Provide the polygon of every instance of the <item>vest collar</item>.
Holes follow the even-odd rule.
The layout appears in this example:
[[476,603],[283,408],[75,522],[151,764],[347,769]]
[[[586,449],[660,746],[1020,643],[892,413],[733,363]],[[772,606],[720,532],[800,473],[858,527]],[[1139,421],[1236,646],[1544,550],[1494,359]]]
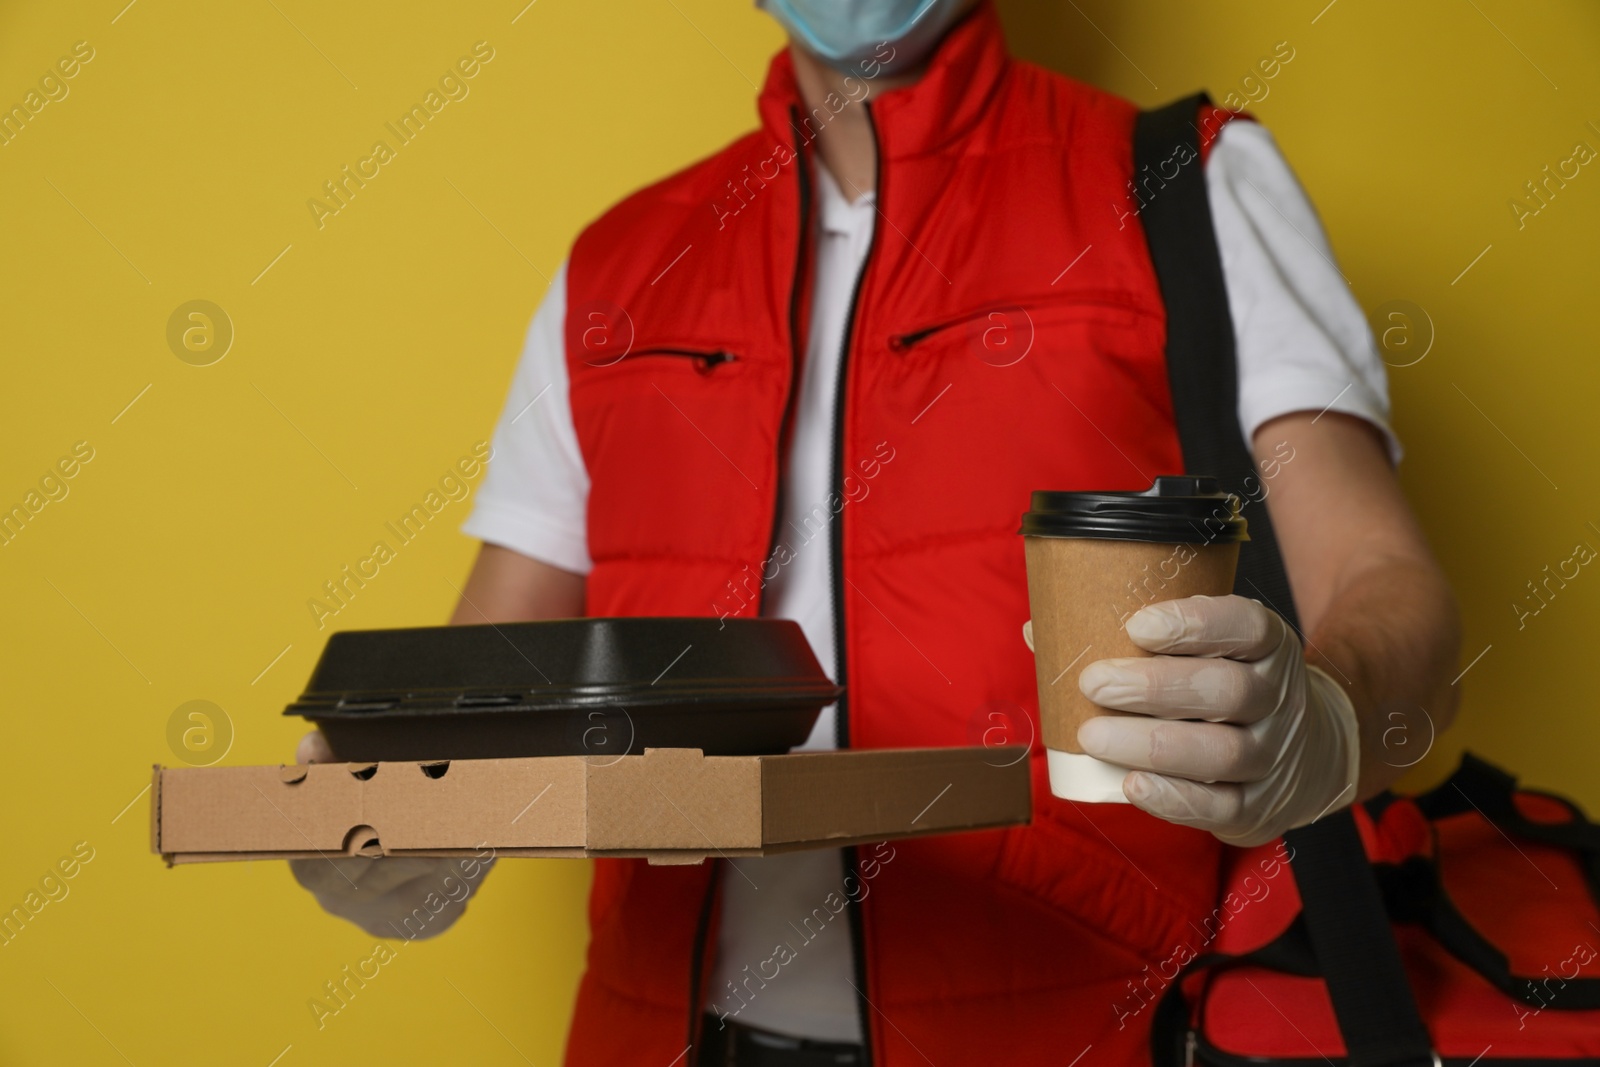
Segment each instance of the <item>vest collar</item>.
[[[902,158],[935,151],[967,134],[981,118],[1010,61],[998,15],[991,0],[984,0],[948,33],[935,52],[923,77],[910,86],[873,96],[872,106],[880,147],[886,159]],[[786,47],[772,59],[758,105],[764,127],[776,138],[792,144],[791,113],[804,120],[807,112],[796,82],[791,54]],[[821,117],[830,115],[828,106],[818,108]],[[840,106],[858,106],[839,97]]]

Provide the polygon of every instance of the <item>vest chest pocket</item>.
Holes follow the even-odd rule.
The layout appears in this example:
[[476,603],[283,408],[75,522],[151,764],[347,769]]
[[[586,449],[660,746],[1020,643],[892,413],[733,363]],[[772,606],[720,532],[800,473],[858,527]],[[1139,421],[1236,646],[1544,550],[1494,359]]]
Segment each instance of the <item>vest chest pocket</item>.
[[1032,490],[1044,488],[1128,489],[1148,487],[1152,474],[1181,468],[1166,370],[1164,317],[1159,305],[1131,293],[1078,291],[982,303],[890,333],[857,369],[858,396],[846,454],[858,454],[867,444],[886,439],[907,458],[896,462],[897,480],[874,488],[884,507],[911,509],[939,531],[1013,530]]
[[888,339],[888,350],[910,362],[965,356],[992,367],[1011,367],[1042,351],[1065,348],[1098,350],[1115,359],[1161,357],[1164,339],[1163,320],[1159,308],[1118,292],[1080,292],[1028,296],[1012,301],[988,302],[893,333]]
[[620,355],[575,352],[569,362],[572,408],[582,443],[592,462],[601,460],[602,454],[630,456],[642,449],[658,449],[674,441],[676,431],[688,430],[697,441],[701,432],[715,440],[729,434],[747,407],[749,387],[764,379],[759,362],[747,360],[729,348],[710,344],[649,343],[632,346]]
[[655,558],[718,560],[719,573],[738,569],[733,562],[759,558],[777,469],[775,448],[788,368],[760,352],[717,343],[679,342],[676,338],[630,344],[623,354],[590,356],[569,344],[570,408],[590,483],[588,530],[590,553],[598,568],[621,560]]

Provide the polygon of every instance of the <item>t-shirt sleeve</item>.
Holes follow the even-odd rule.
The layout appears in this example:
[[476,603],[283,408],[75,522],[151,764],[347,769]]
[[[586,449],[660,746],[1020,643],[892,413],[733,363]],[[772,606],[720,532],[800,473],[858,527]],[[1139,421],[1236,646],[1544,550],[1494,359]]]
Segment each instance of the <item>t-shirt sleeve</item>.
[[1247,441],[1264,422],[1295,411],[1340,412],[1366,419],[1383,433],[1392,463],[1399,463],[1403,449],[1389,425],[1390,410],[1385,369],[1362,311],[1338,267],[1316,212],[1269,132],[1255,121],[1237,120],[1224,126],[1207,159],[1206,180],[1236,339],[1239,374],[1239,420]]
[[475,496],[473,510],[461,528],[469,535],[574,573],[587,574],[593,566],[587,550],[586,512],[589,482],[570,411],[563,335],[566,304],[566,264],[561,265],[531,323],[505,406],[493,435],[493,447],[487,473]]

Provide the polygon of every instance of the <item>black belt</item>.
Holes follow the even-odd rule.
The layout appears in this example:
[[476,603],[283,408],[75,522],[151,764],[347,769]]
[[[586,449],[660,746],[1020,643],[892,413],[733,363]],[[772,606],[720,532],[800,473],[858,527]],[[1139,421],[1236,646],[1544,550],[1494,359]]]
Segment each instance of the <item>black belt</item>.
[[705,1014],[701,1029],[701,1048],[694,1067],[833,1067],[856,1067],[866,1061],[860,1044],[820,1041],[790,1037],[739,1024],[730,1019],[721,1021],[716,1014]]

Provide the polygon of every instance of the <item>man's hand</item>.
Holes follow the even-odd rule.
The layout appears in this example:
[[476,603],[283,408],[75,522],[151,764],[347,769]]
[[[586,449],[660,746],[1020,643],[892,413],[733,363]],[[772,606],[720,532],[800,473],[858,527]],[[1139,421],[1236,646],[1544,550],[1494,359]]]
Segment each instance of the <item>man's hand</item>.
[[1263,843],[1354,800],[1359,769],[1359,722],[1348,695],[1319,668],[1306,664],[1300,642],[1283,618],[1255,601],[1236,596],[1199,596],[1151,604],[1133,615],[1124,627],[1132,640],[1155,657],[1105,659],[1090,664],[1079,674],[1080,691],[1100,706],[1138,714],[1094,717],[1080,727],[1077,740],[1090,755],[1134,770],[1124,781],[1124,792],[1136,806],[1165,820],[1208,830],[1227,843],[1244,846]]
[[[434,936],[452,925],[465,910],[466,901],[494,862],[492,851],[485,849],[483,855],[460,857],[389,857],[378,859],[341,856],[289,861],[295,879],[312,892],[325,910],[350,921],[375,936],[413,938]],[[455,625],[524,621],[575,617],[583,614],[586,584],[584,577],[502,547],[485,543],[480,550],[451,622]],[[298,763],[330,762],[336,759],[320,731],[313,731],[302,738],[297,750]]]
[[[395,857],[373,858],[335,855],[324,858],[289,860],[294,879],[311,892],[325,911],[349,921],[373,936],[411,940],[435,936],[452,926],[464,912],[466,902],[495,860],[491,857]],[[298,763],[330,762],[335,758],[319,730],[304,736],[297,749]]]

